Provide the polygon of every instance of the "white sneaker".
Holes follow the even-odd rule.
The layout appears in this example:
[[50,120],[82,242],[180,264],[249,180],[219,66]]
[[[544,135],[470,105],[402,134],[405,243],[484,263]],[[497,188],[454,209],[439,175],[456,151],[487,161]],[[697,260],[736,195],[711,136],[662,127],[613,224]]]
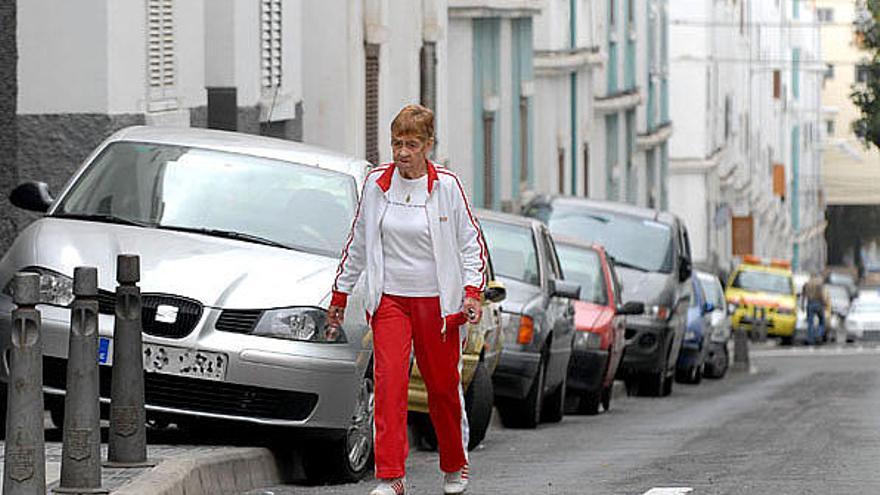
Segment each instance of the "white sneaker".
[[449,473],[444,473],[444,480],[443,487],[445,495],[461,494],[465,493],[468,483],[468,467],[466,464],[460,471]]
[[370,495],[405,495],[405,478],[395,478],[397,479],[381,480],[377,487],[370,492]]

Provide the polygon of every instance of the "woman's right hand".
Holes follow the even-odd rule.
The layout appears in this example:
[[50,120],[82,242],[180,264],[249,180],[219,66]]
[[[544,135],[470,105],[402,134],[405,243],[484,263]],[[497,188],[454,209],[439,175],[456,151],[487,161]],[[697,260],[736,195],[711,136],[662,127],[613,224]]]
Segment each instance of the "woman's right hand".
[[337,328],[341,327],[344,321],[344,315],[345,311],[344,307],[331,305],[328,310],[327,315],[327,322],[329,327],[333,327]]

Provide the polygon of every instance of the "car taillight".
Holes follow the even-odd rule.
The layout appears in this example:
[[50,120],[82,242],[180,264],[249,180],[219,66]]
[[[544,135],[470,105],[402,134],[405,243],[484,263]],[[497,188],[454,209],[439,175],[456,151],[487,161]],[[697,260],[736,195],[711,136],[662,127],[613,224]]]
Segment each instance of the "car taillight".
[[534,322],[532,318],[527,316],[521,316],[519,329],[517,339],[517,343],[524,345],[530,344],[532,342],[534,335]]

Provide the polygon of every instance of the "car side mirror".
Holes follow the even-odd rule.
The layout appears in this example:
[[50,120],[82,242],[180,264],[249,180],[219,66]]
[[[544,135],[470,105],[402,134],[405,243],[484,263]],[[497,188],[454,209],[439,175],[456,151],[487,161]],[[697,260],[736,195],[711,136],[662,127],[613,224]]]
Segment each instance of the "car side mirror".
[[692,265],[691,260],[683,256],[680,257],[679,272],[679,281],[683,282],[690,278],[692,273]]
[[553,297],[559,297],[569,299],[580,299],[581,286],[578,284],[562,280],[550,280],[550,295]]
[[502,283],[498,281],[490,281],[487,288],[484,292],[484,296],[485,300],[494,303],[500,303],[506,299],[506,289]]
[[49,187],[45,182],[28,181],[19,185],[10,193],[9,198],[10,202],[15,206],[22,209],[42,213],[46,213],[54,200],[49,191]]
[[704,313],[710,313],[714,311],[715,309],[715,305],[711,302],[706,302],[704,305]]
[[639,315],[644,314],[645,307],[643,302],[629,301],[621,305],[616,308],[616,315]]

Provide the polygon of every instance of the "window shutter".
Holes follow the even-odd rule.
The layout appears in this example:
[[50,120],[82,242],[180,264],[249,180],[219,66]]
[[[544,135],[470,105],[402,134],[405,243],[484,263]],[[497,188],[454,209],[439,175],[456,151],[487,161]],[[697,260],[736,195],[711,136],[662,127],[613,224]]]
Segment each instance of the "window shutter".
[[174,30],[173,0],[147,0],[148,46],[148,84],[150,92],[150,100],[161,100],[175,97],[173,91],[176,81],[175,47]]
[[732,254],[735,256],[743,256],[753,254],[754,252],[753,239],[754,241],[753,220],[752,215],[743,217],[733,217],[732,222]]
[[437,64],[436,51],[436,43],[432,42],[425,42],[421,48],[420,61],[420,85],[421,89],[420,100],[422,105],[436,112],[436,68]]
[[282,76],[282,17],[281,0],[261,0],[261,83],[263,88],[273,88],[281,86]]
[[786,192],[785,173],[785,168],[783,164],[779,163],[774,163],[773,168],[773,189],[774,195],[784,200]]
[[773,95],[775,99],[780,99],[782,91],[781,88],[781,74],[780,70],[773,70]]
[[378,131],[379,97],[380,45],[373,43],[365,43],[365,93],[366,99],[365,106],[366,158],[370,163],[379,164]]

